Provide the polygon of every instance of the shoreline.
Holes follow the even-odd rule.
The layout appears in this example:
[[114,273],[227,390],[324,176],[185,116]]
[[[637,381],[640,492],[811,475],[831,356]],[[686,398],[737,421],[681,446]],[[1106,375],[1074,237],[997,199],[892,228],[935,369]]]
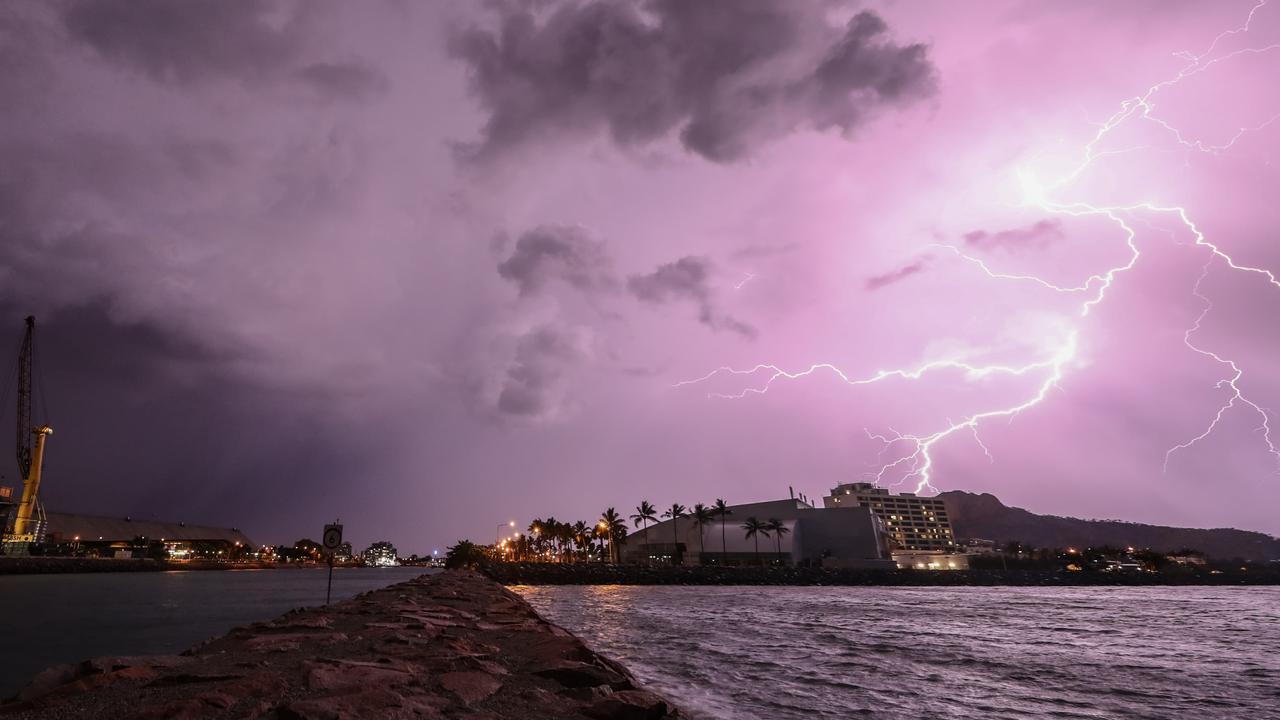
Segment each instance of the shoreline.
[[505,585],[724,585],[966,587],[1010,586],[1015,587],[1184,586],[1280,586],[1280,568],[1224,574],[1147,572],[1117,573],[1071,572],[1048,570],[875,570],[779,567],[680,567],[628,565],[531,563],[527,564],[490,564],[481,570],[490,578]]
[[[279,563],[254,561],[238,562],[192,561],[174,562],[148,559],[84,558],[50,557],[0,557],[0,576],[52,574],[202,571],[271,570],[303,570],[328,568],[324,563]],[[335,569],[357,568],[365,566],[353,565],[335,565]],[[409,565],[395,567],[415,567]]]
[[641,687],[623,666],[590,650],[578,637],[540,617],[519,595],[476,573],[450,570],[372,591],[330,606],[293,610],[275,619],[237,628],[177,655],[99,658],[50,668],[37,675],[13,698],[0,702],[0,718],[42,719],[111,717],[152,718],[477,718],[673,719],[684,717],[669,701]]

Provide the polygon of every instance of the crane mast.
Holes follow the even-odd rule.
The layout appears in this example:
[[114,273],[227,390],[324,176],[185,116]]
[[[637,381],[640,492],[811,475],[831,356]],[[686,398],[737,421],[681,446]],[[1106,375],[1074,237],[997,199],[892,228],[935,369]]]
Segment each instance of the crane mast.
[[7,533],[3,539],[7,551],[17,544],[19,551],[24,550],[26,545],[36,541],[40,513],[38,499],[38,492],[41,481],[45,443],[52,430],[48,425],[34,426],[32,415],[33,396],[32,383],[34,360],[34,340],[35,320],[32,315],[25,319],[26,327],[18,362],[17,419],[17,458],[20,473],[24,479],[23,492],[11,533]]
[[25,479],[29,473],[34,449],[31,430],[34,426],[32,418],[32,381],[34,357],[34,340],[35,320],[34,316],[28,316],[25,320],[26,328],[18,359],[17,419],[16,423],[17,443],[17,458],[20,476]]

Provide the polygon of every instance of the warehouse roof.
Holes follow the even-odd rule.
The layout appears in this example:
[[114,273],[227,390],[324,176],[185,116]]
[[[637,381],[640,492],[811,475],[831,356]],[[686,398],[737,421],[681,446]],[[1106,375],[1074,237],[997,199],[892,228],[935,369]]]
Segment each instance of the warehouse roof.
[[107,517],[65,513],[47,512],[49,536],[56,534],[67,540],[77,536],[84,540],[127,541],[140,536],[155,539],[195,541],[223,541],[251,546],[251,541],[237,528],[221,528],[193,525],[183,523],[133,519],[128,517]]

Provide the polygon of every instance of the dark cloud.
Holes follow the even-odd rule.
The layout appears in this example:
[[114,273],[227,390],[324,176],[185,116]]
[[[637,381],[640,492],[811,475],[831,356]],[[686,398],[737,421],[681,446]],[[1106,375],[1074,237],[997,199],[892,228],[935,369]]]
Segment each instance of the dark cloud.
[[385,75],[373,68],[362,63],[317,63],[309,65],[298,72],[298,78],[322,94],[335,99],[364,100],[384,92],[388,84]]
[[271,74],[273,69],[289,62],[297,50],[296,37],[291,31],[295,19],[286,13],[287,6],[263,0],[233,0],[229,2],[170,2],[166,0],[80,0],[69,5],[64,17],[65,26],[73,37],[86,43],[104,57],[131,67],[161,82],[191,83],[217,78],[254,80]]
[[388,83],[384,73],[362,61],[310,61],[305,47],[305,8],[271,0],[240,0],[186,3],[161,0],[75,0],[67,6],[62,20],[71,37],[90,46],[98,55],[163,83],[194,84],[221,78],[256,84],[291,77],[328,98],[343,100],[365,100],[384,91]]
[[501,5],[497,30],[473,28],[454,34],[450,49],[469,66],[473,91],[489,115],[480,144],[468,149],[476,157],[490,156],[544,134],[606,130],[618,145],[641,145],[677,132],[685,148],[717,163],[743,158],[757,145],[802,128],[853,130],[875,109],[931,93],[934,73],[923,44],[899,45],[889,39],[885,23],[871,12],[859,12],[842,30],[827,23],[824,4],[781,0],[652,0],[641,5],[600,1],[564,4],[542,21],[525,5]]
[[1060,219],[1044,219],[1028,227],[1005,230],[992,233],[981,230],[966,233],[963,237],[966,245],[986,250],[1003,249],[1014,251],[1029,247],[1041,247],[1064,237]]
[[754,339],[756,333],[755,328],[720,311],[715,305],[711,279],[713,266],[708,258],[688,256],[674,262],[661,265],[652,273],[628,277],[627,288],[639,301],[657,304],[671,302],[687,301],[695,304],[699,311],[699,321],[716,330],[726,329]]
[[[366,440],[325,426],[325,400],[312,394],[261,386],[225,369],[244,355],[224,348],[215,350],[152,323],[119,320],[105,302],[93,302],[37,314],[36,420],[53,425],[41,495],[50,510],[126,515],[241,527],[260,541],[282,540],[304,530],[279,514],[280,506],[298,507],[301,487],[304,504],[340,486],[344,478],[361,472],[377,455]],[[0,300],[0,370],[10,370],[22,330],[22,319],[33,307]],[[13,438],[12,405],[0,417],[0,437]],[[0,485],[18,484],[12,461],[0,467]],[[13,401],[12,388],[5,387],[0,395]]]
[[551,419],[560,413],[566,400],[566,371],[591,356],[591,334],[583,328],[569,328],[551,324],[533,328],[518,340],[513,361],[506,371],[496,403],[497,410],[504,415],[527,420]]
[[591,292],[612,289],[616,283],[613,273],[612,262],[602,243],[593,239],[581,228],[561,226],[543,226],[527,232],[518,238],[514,252],[496,268],[503,278],[516,284],[522,297],[538,292],[551,282],[558,280],[584,292]]
[[922,258],[888,273],[871,277],[866,282],[866,289],[874,291],[898,282],[921,272],[928,266],[929,258]]

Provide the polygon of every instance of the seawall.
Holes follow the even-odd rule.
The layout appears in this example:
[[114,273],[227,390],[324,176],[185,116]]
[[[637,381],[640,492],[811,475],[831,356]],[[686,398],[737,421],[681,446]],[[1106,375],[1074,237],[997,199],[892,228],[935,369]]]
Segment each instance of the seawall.
[[587,648],[576,636],[542,619],[521,597],[476,573],[451,570],[370,592],[331,606],[292,611],[274,620],[241,627],[179,655],[99,658],[45,670],[15,697],[0,705],[0,718],[51,720],[55,718],[261,718],[308,720],[347,718],[454,718],[472,720],[503,720],[509,718],[656,720],[683,717],[666,699],[638,687],[627,669]]
[[506,585],[705,585],[890,586],[1146,586],[1169,585],[1280,585],[1280,568],[1259,571],[1217,574],[1201,573],[1114,573],[1041,570],[970,570],[964,571],[874,570],[790,567],[682,567],[637,565],[531,563],[527,564],[491,564],[483,571],[491,578]]

